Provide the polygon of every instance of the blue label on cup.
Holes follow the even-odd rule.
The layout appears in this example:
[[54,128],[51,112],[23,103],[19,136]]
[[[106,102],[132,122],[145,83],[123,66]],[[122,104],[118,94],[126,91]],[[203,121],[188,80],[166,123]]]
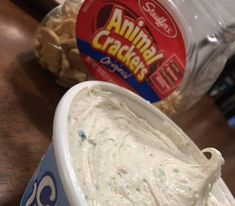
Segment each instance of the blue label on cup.
[[46,154],[43,158],[40,164],[38,169],[35,173],[28,186],[23,196],[21,201],[20,206],[61,206],[66,206],[70,205],[68,201],[62,185],[55,158],[53,144],[51,144],[48,149],[47,153]]

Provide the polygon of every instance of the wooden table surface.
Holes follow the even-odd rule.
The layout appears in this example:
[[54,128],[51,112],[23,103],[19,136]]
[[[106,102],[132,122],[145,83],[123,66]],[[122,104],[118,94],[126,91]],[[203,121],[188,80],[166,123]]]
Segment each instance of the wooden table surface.
[[[22,1],[13,1],[1,0],[0,7],[0,205],[7,206],[19,205],[19,201],[24,191],[29,180],[33,174],[42,156],[46,151],[48,146],[51,141],[53,116],[57,103],[65,91],[54,84],[49,75],[41,69],[34,57],[32,50],[32,45],[33,35],[38,25],[41,16],[31,9],[23,5]],[[197,143],[200,148],[209,147],[214,147],[218,149],[223,153],[226,163],[223,169],[223,178],[234,195],[235,193],[235,131],[227,126],[226,122],[223,117],[210,98],[205,96],[196,106],[189,111],[176,117],[175,120],[178,125],[182,127],[187,134]]]

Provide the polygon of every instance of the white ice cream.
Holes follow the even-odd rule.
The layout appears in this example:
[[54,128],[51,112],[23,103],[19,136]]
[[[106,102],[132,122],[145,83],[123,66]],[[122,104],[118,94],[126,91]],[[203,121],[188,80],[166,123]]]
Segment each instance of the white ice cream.
[[77,95],[72,103],[68,119],[68,135],[72,161],[83,192],[89,206],[219,206],[218,201],[209,193],[213,184],[220,175],[221,166],[224,162],[222,156],[217,150],[210,148],[203,151],[211,153],[211,158],[207,159],[202,156],[196,160],[192,155],[186,154],[175,144],[173,140],[164,134],[152,128],[148,122],[140,118],[128,108],[124,101],[111,93],[95,88],[84,90]]

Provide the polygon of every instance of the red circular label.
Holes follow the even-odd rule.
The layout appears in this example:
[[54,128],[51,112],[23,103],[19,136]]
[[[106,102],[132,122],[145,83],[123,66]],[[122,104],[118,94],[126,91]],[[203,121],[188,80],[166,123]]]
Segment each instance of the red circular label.
[[156,102],[169,96],[179,85],[184,75],[186,60],[186,56],[184,43],[182,35],[176,23],[168,11],[156,0],[132,0],[128,1],[124,0],[113,1],[109,0],[86,0],[80,9],[78,14],[76,32],[78,48],[89,72],[94,77],[99,80],[107,81],[118,84],[132,90],[151,102]]

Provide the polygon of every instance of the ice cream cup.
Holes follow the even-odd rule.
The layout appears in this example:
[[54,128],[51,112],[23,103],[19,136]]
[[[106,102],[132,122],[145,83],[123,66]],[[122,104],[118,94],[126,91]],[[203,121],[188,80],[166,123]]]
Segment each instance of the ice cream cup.
[[[53,131],[53,140],[31,180],[22,198],[20,205],[23,206],[42,206],[46,205],[51,206],[65,206],[69,205],[74,206],[85,206],[87,205],[81,191],[79,182],[73,169],[69,151],[69,145],[67,135],[67,118],[71,103],[77,93],[88,87],[98,86],[104,90],[109,91],[125,100],[131,109],[133,111],[140,117],[148,121],[151,126],[167,135],[177,144],[185,145],[181,149],[185,152],[196,157],[202,157],[199,149],[181,129],[160,111],[147,101],[130,91],[113,84],[96,81],[90,81],[78,84],[71,88],[62,98],[57,107],[54,118]],[[221,178],[213,186],[212,192],[221,203],[224,206],[231,206],[235,205],[235,200],[227,187]]]

